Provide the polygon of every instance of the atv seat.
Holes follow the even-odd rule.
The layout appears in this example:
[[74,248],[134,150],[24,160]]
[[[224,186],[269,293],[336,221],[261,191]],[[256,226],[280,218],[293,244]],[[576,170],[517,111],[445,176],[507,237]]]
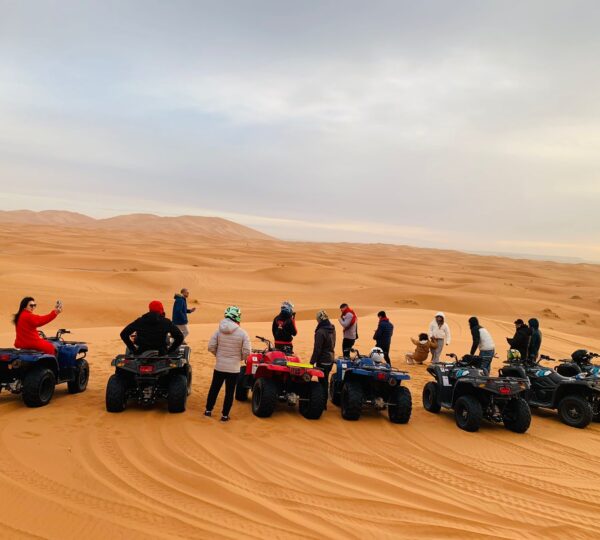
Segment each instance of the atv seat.
[[525,369],[521,366],[508,366],[510,367],[499,368],[499,375],[505,377],[528,378]]
[[155,350],[149,350],[141,353],[137,355],[134,355],[138,358],[149,358],[158,357],[159,355],[159,351]]

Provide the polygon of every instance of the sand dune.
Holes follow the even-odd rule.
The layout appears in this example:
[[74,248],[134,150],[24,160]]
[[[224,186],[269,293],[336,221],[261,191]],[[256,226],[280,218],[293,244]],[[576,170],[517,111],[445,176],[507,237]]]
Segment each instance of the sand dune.
[[[73,226],[73,222],[34,225],[4,221],[0,226],[0,340],[9,345],[14,338],[9,318],[23,294],[33,294],[43,312],[60,296],[66,311],[48,328],[70,327],[73,338],[89,341],[92,375],[87,393],[71,396],[61,387],[49,407],[27,410],[18,396],[0,394],[0,537],[13,538],[342,538],[598,538],[600,486],[600,424],[581,430],[567,428],[552,413],[535,413],[530,431],[521,436],[487,424],[475,435],[458,431],[450,414],[432,415],[422,410],[420,392],[428,376],[422,366],[409,366],[415,411],[407,426],[391,425],[383,415],[367,414],[357,423],[345,422],[332,404],[319,422],[306,421],[294,411],[282,408],[269,420],[254,418],[248,404],[235,404],[229,425],[202,416],[213,360],[205,348],[225,305],[236,302],[243,307],[244,325],[252,336],[269,333],[270,322],[281,299],[294,300],[300,321],[296,350],[305,358],[311,353],[314,311],[324,307],[334,316],[341,301],[352,303],[360,317],[360,349],[369,350],[378,309],[386,308],[396,328],[391,354],[397,364],[409,347],[409,337],[425,329],[435,310],[446,310],[455,339],[448,351],[463,353],[469,344],[468,315],[477,314],[492,333],[501,353],[515,317],[537,316],[541,319],[545,352],[561,357],[582,346],[600,351],[600,267],[504,259],[404,247],[294,243],[235,237],[220,241],[190,228],[173,242],[158,235],[132,231],[121,221],[119,227]],[[172,294],[183,285],[190,287],[192,304],[199,309],[191,318],[194,377],[193,391],[186,414],[170,416],[162,405],[148,411],[134,406],[119,416],[104,412],[104,389],[112,356],[123,348],[117,337],[121,327],[145,309],[150,299],[158,298],[170,307]]]

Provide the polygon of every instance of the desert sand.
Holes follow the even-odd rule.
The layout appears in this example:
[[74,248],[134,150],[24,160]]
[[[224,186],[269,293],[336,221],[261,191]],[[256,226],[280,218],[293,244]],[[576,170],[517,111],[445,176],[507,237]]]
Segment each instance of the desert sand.
[[[47,408],[27,409],[19,396],[0,393],[0,537],[5,538],[475,538],[598,538],[600,487],[600,424],[579,430],[564,426],[552,412],[534,412],[530,431],[521,436],[489,424],[473,435],[457,429],[451,413],[429,414],[421,406],[421,388],[429,378],[424,366],[405,366],[403,354],[412,349],[409,338],[426,329],[435,311],[445,310],[454,338],[446,352],[465,353],[470,340],[467,318],[474,313],[493,334],[501,357],[515,318],[539,317],[544,335],[543,352],[561,358],[582,347],[600,351],[600,266],[506,259],[388,245],[284,243],[221,220],[160,222],[151,217],[122,218],[107,225],[64,213],[21,215],[0,217],[0,344],[11,347],[15,335],[9,320],[22,296],[35,295],[41,314],[49,311],[59,297],[66,309],[47,329],[71,328],[71,339],[88,341],[91,378],[87,392],[71,397],[61,385]],[[409,425],[392,425],[384,414],[366,413],[359,422],[345,422],[332,404],[319,421],[309,421],[282,406],[270,420],[253,417],[249,404],[235,403],[228,425],[202,416],[214,358],[205,349],[225,306],[233,302],[243,307],[243,325],[251,336],[269,334],[271,320],[284,298],[295,302],[300,326],[295,350],[305,359],[311,352],[315,312],[323,307],[336,317],[340,302],[350,302],[360,317],[358,349],[370,350],[377,311],[385,308],[396,328],[391,353],[393,363],[410,371],[414,410]],[[111,372],[110,359],[124,348],[117,335],[122,327],[145,310],[150,299],[161,299],[170,312],[173,294],[183,286],[190,288],[190,306],[199,308],[190,318],[194,382],[186,413],[171,416],[162,405],[149,410],[132,405],[122,414],[108,414],[104,408],[104,387]]]

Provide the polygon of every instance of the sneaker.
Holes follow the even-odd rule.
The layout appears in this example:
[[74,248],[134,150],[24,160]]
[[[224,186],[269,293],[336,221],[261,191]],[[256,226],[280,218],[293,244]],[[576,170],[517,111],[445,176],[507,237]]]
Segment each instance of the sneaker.
[[204,416],[205,415],[207,417],[211,417],[212,415],[212,411],[208,410],[205,410]]
[[222,416],[220,421],[222,422],[226,422],[230,420],[230,417],[228,416],[222,415],[224,416]]

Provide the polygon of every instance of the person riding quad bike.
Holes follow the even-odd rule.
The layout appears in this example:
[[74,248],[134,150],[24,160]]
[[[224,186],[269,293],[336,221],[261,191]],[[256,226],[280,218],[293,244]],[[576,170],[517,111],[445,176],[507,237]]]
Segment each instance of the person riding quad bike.
[[[159,356],[169,354],[178,350],[183,341],[184,337],[181,331],[173,324],[171,320],[165,317],[165,311],[161,302],[157,301],[152,301],[149,305],[149,311],[145,314],[128,325],[121,331],[120,336],[122,340],[130,351],[134,354],[138,355],[148,351],[158,351]],[[168,340],[169,334],[173,340],[169,347]],[[135,343],[131,338],[135,332]]]

